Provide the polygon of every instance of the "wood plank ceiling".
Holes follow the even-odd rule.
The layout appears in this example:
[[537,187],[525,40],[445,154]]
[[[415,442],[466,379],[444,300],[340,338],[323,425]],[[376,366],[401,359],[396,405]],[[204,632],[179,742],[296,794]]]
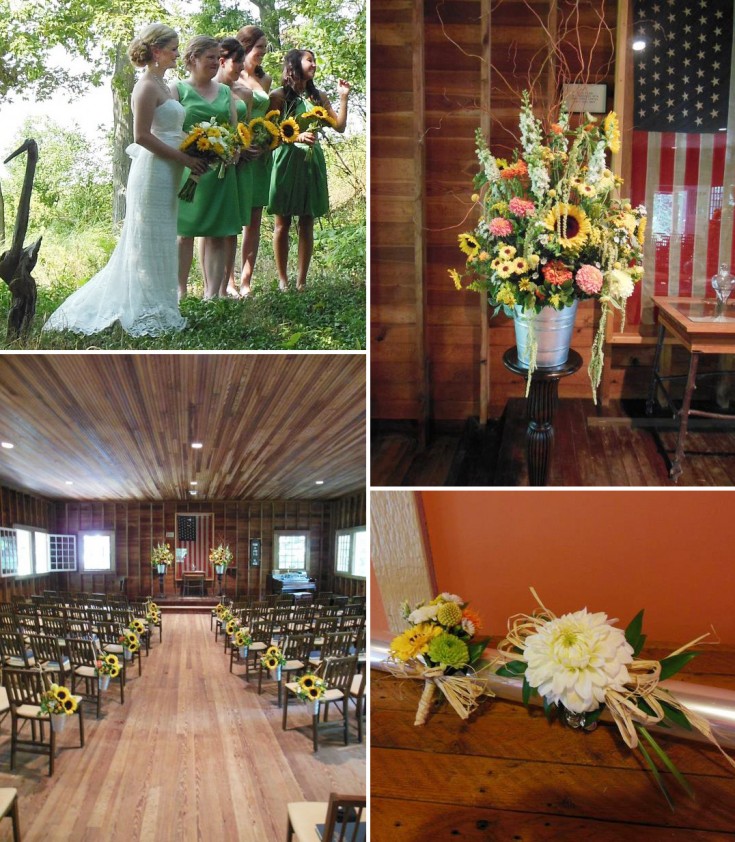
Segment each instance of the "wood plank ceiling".
[[[13,449],[0,449],[0,479],[1,483],[52,499],[103,500],[138,500],[331,499],[364,488],[366,435],[365,359],[363,355],[177,354],[57,354],[0,354],[0,440],[14,444]],[[197,441],[204,444],[198,451],[190,446]]]

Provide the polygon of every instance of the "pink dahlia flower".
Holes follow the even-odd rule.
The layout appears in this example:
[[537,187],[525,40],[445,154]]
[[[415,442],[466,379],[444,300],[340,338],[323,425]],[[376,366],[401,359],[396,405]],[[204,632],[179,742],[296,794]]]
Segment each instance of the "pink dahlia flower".
[[515,215],[523,218],[530,216],[535,212],[535,206],[533,202],[519,197],[512,197],[509,203],[509,210]]
[[587,294],[594,295],[601,291],[603,280],[603,275],[597,267],[588,264],[584,264],[577,270],[575,278],[578,287]]
[[511,222],[504,218],[498,217],[491,220],[488,226],[490,233],[495,236],[500,237],[508,236],[512,233],[513,229]]

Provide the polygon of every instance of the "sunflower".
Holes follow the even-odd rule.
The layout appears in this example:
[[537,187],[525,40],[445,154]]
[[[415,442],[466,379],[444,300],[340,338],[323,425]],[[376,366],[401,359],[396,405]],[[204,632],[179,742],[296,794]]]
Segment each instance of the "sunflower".
[[281,136],[277,125],[269,120],[264,120],[263,124],[272,137],[272,139],[268,149],[271,150],[275,149],[280,143]]
[[149,610],[152,612],[157,612],[160,610],[159,609],[156,603],[151,601],[148,605]]
[[131,624],[132,630],[141,635],[145,630],[145,625],[141,619],[135,618]]
[[274,656],[278,654],[280,654],[280,650],[278,646],[272,645],[267,648],[266,652],[266,656]]
[[203,130],[199,128],[192,129],[192,131],[183,142],[180,147],[181,150],[184,151],[192,145],[204,134]]
[[226,633],[229,635],[233,635],[237,628],[236,621],[233,619],[228,622],[226,628]]
[[276,109],[275,109],[266,113],[264,120],[272,120],[276,118],[280,117],[280,111]]
[[198,138],[196,145],[198,150],[203,151],[207,151],[211,148],[211,144],[206,136],[201,136],[203,137]]
[[64,711],[68,714],[75,712],[77,708],[77,703],[75,699],[70,696],[62,704]]
[[318,105],[314,105],[311,110],[311,115],[315,116],[323,120],[328,119],[329,115],[328,111],[322,106]]
[[108,653],[104,658],[104,663],[112,667],[119,667],[119,662],[116,655],[112,653]]
[[289,118],[281,122],[280,127],[280,134],[281,138],[284,143],[294,143],[300,133],[300,128],[298,122],[292,118]]
[[319,687],[313,686],[315,687],[307,688],[306,692],[310,699],[315,700],[321,697],[322,693]]
[[621,147],[619,126],[617,116],[615,112],[611,110],[606,117],[603,124],[603,129],[609,148],[614,154],[619,152]]
[[276,669],[279,664],[278,659],[274,657],[264,658],[265,667],[269,669]]
[[242,123],[238,123],[237,128],[237,133],[243,148],[247,148],[251,145],[253,137],[252,127],[253,123],[251,122],[250,127]]
[[66,687],[61,686],[56,689],[55,694],[56,699],[63,704],[67,700],[71,698],[69,691]]
[[137,640],[128,639],[127,646],[128,650],[132,653],[138,652],[139,646]]
[[112,667],[109,672],[110,677],[113,678],[117,677],[119,675],[120,671],[119,667]]
[[564,203],[558,203],[553,207],[544,220],[546,227],[557,232],[558,240],[563,249],[578,250],[584,245],[591,230],[591,225],[588,217],[581,207]]
[[643,217],[640,221],[638,227],[637,233],[637,237],[639,245],[643,246],[645,238],[645,233],[647,221],[646,217]]
[[463,233],[458,235],[459,246],[460,250],[471,258],[477,257],[481,249],[481,246],[473,235],[469,233]]
[[314,675],[311,674],[307,674],[300,678],[299,683],[302,689],[308,689],[316,686],[316,680]]

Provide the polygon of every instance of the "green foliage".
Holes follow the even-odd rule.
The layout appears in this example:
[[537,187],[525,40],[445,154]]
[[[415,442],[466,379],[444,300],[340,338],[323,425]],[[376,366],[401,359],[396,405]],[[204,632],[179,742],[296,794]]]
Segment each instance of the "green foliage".
[[643,608],[631,621],[625,630],[625,638],[628,643],[633,649],[633,654],[636,658],[642,649],[646,639],[646,635],[643,635],[642,630],[644,612]]
[[660,681],[664,681],[674,675],[678,672],[698,654],[695,652],[683,652],[675,656],[671,656],[660,661],[661,666]]

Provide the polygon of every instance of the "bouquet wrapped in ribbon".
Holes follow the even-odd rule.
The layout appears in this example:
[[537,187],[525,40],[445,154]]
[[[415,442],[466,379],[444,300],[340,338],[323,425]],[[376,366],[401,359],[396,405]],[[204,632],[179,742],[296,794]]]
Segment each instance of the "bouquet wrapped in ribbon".
[[420,603],[412,609],[406,601],[402,606],[402,613],[410,627],[391,642],[389,656],[391,662],[390,671],[398,677],[424,680],[424,686],[414,725],[424,725],[427,719],[431,703],[438,688],[461,718],[466,719],[477,706],[479,695],[488,694],[483,681],[476,676],[474,667],[479,661],[490,639],[475,637],[481,626],[480,619],[459,596],[443,592],[427,604]]
[[[203,121],[193,126],[180,146],[181,150],[192,156],[204,159],[211,167],[219,163],[218,178],[223,178],[225,166],[233,163],[236,150],[238,145],[232,128],[228,125],[219,123],[213,118],[209,121]],[[177,195],[184,201],[192,202],[200,176],[191,174]]]

